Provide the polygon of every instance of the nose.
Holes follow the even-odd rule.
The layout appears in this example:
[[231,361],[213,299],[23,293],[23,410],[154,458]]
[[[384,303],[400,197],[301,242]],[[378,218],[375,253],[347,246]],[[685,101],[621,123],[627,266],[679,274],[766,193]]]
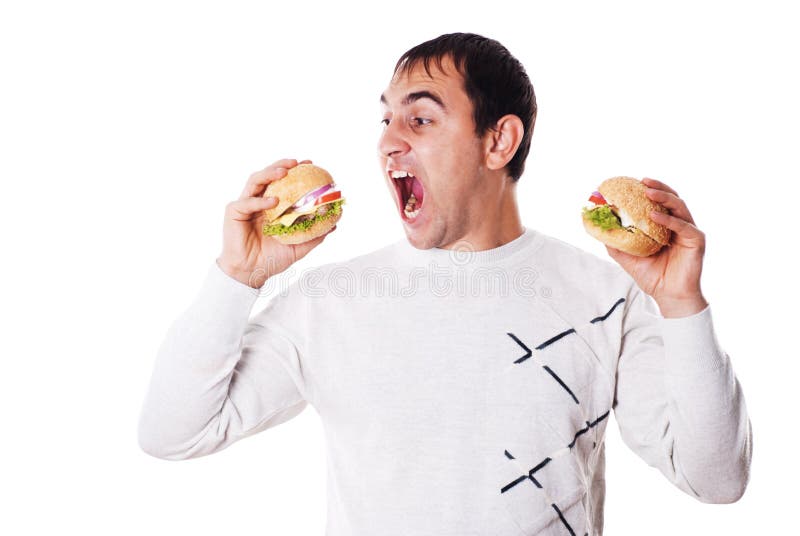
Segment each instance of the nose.
[[380,157],[391,157],[401,155],[406,153],[411,149],[404,135],[399,121],[391,121],[384,128],[378,142],[378,151]]

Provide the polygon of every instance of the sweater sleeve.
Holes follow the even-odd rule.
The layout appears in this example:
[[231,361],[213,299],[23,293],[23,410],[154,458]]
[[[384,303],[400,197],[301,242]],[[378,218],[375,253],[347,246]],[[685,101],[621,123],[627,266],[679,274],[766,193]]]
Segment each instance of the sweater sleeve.
[[689,317],[665,319],[658,313],[655,301],[635,286],[624,321],[622,343],[617,370],[617,383],[614,409],[622,439],[633,451],[650,465],[657,468],[677,487],[704,503],[732,503],[742,496],[748,482],[752,443],[752,432],[741,387],[735,376],[729,357],[720,347],[714,332],[710,307]]
[[284,422],[299,414],[308,405],[302,371],[300,352],[274,320],[277,315],[259,314],[253,321],[249,321],[250,312],[258,296],[258,291],[233,279],[223,272],[215,262],[209,269],[201,290],[193,303],[170,327],[158,351],[148,390],[140,414],[138,433],[140,447],[149,455],[169,460],[181,460],[207,455],[225,448],[240,439]]

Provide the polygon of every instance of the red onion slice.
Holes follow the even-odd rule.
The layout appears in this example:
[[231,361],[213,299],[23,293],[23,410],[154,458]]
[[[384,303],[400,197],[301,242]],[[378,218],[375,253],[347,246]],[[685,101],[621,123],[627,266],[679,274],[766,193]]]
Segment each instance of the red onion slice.
[[334,183],[329,183],[305,195],[289,209],[296,209],[302,207],[323,194],[334,187]]

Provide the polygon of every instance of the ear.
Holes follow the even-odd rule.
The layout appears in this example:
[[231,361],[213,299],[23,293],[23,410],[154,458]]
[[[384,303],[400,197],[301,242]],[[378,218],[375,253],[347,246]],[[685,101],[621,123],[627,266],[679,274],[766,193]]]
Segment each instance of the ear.
[[524,133],[524,128],[521,119],[515,115],[509,114],[500,118],[492,129],[487,132],[484,138],[484,142],[487,168],[494,170],[499,170],[506,166],[514,156],[522,140]]

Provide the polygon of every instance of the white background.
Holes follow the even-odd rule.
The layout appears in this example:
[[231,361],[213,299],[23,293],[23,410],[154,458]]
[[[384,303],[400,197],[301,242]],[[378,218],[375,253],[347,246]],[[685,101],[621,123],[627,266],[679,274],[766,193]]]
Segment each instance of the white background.
[[363,254],[405,236],[375,158],[380,116],[378,99],[400,54],[420,42],[451,31],[472,31],[496,38],[524,63],[534,84],[540,109],[527,170],[517,189],[524,224],[605,257],[605,249],[583,232],[578,216],[588,194],[605,177],[621,174],[658,177],[683,196],[708,240],[702,287],[712,305],[719,339],[732,358],[747,399],[756,439],[751,484],[743,499],[732,505],[702,505],[680,491],[621,444],[615,424],[608,428],[606,534],[780,534],[794,529],[798,431],[797,270],[793,260],[798,182],[798,19],[782,4],[643,3],[501,2],[439,4],[407,1],[381,4],[228,2],[4,2],[0,8],[0,212],[2,235],[2,411],[0,532],[7,534],[323,534],[325,519],[325,454],[319,415],[310,407],[294,419],[209,457],[177,463],[151,458],[138,449],[135,427],[156,351],[171,321],[189,304],[220,248],[224,205],[237,197],[249,174],[282,157],[309,158],[331,171],[349,201],[337,231],[295,268],[300,269]]

